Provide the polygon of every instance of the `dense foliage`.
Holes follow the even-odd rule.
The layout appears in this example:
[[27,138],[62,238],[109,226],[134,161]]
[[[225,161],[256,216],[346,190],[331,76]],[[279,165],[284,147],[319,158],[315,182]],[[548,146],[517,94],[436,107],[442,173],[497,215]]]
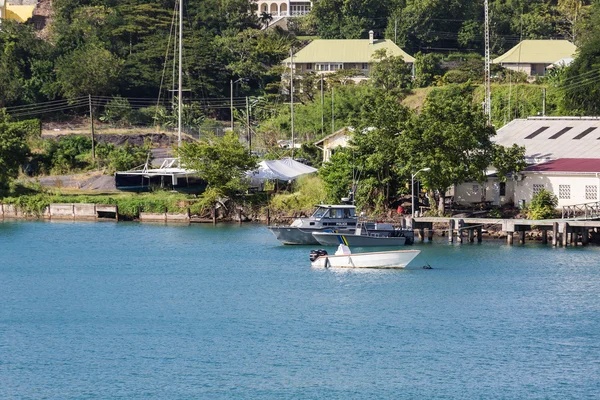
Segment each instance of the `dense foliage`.
[[199,142],[185,143],[176,151],[183,165],[190,169],[197,171],[202,178],[208,183],[208,187],[219,191],[224,195],[234,195],[246,188],[245,172],[256,168],[256,160],[240,142],[237,136],[230,131],[223,137],[205,138]]
[[543,219],[547,219],[555,217],[557,213],[556,208],[558,204],[558,200],[557,196],[550,192],[542,188],[538,193],[534,194],[531,203],[527,207],[526,211],[528,219],[532,219],[536,220]]
[[29,148],[26,141],[28,127],[26,122],[12,122],[4,113],[0,112],[0,194],[6,191],[11,180],[17,177],[20,168],[26,160],[29,153]]

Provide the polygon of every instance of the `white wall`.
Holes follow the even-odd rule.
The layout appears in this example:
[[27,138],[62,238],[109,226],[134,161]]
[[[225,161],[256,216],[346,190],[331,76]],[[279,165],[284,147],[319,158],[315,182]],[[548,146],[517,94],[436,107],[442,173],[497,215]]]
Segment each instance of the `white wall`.
[[497,178],[491,178],[483,185],[476,182],[472,182],[456,185],[453,192],[454,198],[454,202],[459,204],[466,205],[473,203],[478,203],[482,201],[482,192],[485,188],[485,201],[488,201],[495,205],[501,205],[515,201],[513,193],[514,182],[510,180],[505,182],[505,195],[500,197],[500,183]]
[[[598,191],[600,188],[600,179],[593,174],[579,175],[555,174],[541,174],[527,173],[521,182],[516,182],[514,193],[515,197],[515,202],[517,205],[519,200],[524,200],[528,204],[533,197],[534,185],[543,185],[543,188],[555,194],[558,198],[558,207],[586,203],[594,202],[599,200]],[[570,194],[569,198],[563,198],[567,196],[561,196],[560,185],[564,185],[563,189],[568,187]],[[594,198],[586,198],[586,186],[591,188],[595,186],[595,193],[588,193]]]
[[336,148],[341,147],[348,147],[348,143],[350,139],[348,135],[344,133],[344,134],[337,135],[326,140],[323,144],[323,162],[327,162],[331,157],[332,153]]

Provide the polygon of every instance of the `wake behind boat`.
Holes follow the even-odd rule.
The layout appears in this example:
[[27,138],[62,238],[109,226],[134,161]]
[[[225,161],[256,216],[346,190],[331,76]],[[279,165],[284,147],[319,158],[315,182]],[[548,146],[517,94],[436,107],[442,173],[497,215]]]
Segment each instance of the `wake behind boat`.
[[398,268],[405,268],[420,252],[420,250],[398,250],[381,252],[359,253],[352,254],[346,245],[340,245],[335,255],[328,255],[325,250],[313,250],[310,254],[311,266],[317,268],[381,268],[385,269]]

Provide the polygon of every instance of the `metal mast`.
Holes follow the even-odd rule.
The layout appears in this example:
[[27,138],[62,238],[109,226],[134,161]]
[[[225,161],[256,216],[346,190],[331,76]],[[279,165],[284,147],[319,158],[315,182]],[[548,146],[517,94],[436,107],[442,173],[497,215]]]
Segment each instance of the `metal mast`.
[[178,129],[178,147],[180,147],[182,139],[182,55],[183,21],[183,0],[179,0],[179,39],[178,70]]
[[291,117],[291,128],[292,150],[292,159],[294,159],[295,144],[294,121],[294,81],[293,83],[294,75],[294,57],[293,50],[291,47],[290,52],[290,57],[291,61],[290,66],[290,95]]
[[485,76],[484,81],[485,89],[484,112],[487,117],[488,124],[491,124],[491,93],[490,52],[490,44],[489,21],[489,15],[488,0],[484,0],[485,28]]

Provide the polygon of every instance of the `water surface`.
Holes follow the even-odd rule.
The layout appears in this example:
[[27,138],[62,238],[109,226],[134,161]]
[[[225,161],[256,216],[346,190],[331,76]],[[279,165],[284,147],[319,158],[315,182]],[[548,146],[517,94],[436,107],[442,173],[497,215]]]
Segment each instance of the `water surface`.
[[[222,398],[340,398],[483,398],[597,398],[600,388],[600,248],[554,248],[533,243],[509,248],[500,242],[454,245],[444,242],[416,245],[423,253],[404,271],[338,271],[310,269],[308,256],[311,246],[281,246],[263,225],[171,226],[126,223],[0,222],[0,399],[155,398],[159,399]],[[434,269],[421,269],[428,262]]]

